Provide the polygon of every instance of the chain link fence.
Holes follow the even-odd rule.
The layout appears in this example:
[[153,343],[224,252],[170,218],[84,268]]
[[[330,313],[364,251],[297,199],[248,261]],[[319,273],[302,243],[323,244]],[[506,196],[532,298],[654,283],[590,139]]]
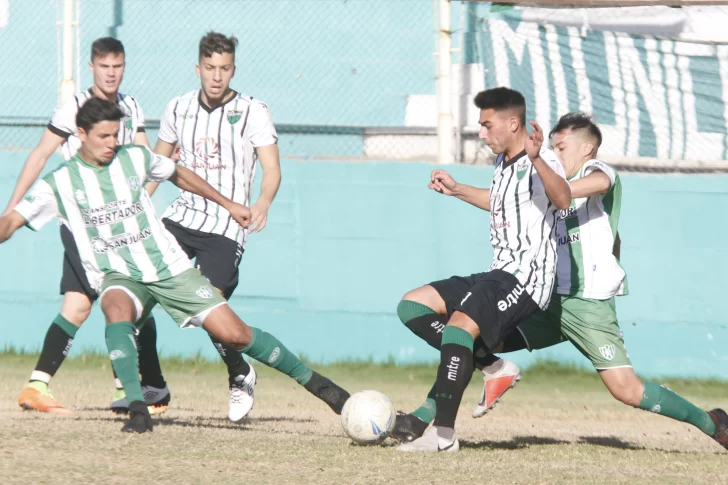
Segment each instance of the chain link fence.
[[[110,34],[124,42],[128,57],[122,91],[134,95],[143,107],[154,143],[158,121],[168,100],[200,86],[195,71],[199,38],[211,29],[238,37],[237,69],[232,87],[267,102],[280,134],[280,151],[287,158],[350,160],[437,160],[437,109],[436,86],[438,1],[426,0],[74,0],[77,23],[74,42],[77,90],[88,89],[92,81],[87,65],[93,40]],[[622,168],[650,171],[725,171],[728,164],[728,35],[723,27],[728,20],[727,7],[543,8],[534,6],[452,1],[452,88],[456,162],[489,165],[495,157],[477,138],[477,112],[471,100],[482,89],[506,84],[526,94],[529,117],[550,128],[563,113],[580,109],[594,114],[606,138],[601,155]],[[0,148],[26,150],[35,146],[58,101],[62,59],[61,26],[63,0],[0,0],[0,43],[8,54],[0,58]]]
[[[80,19],[77,32],[79,56],[78,90],[88,89],[93,83],[87,65],[93,40],[110,34],[125,44],[127,65],[121,90],[138,98],[151,128],[156,126],[169,99],[199,87],[195,71],[199,39],[210,29],[239,38],[233,88],[267,103],[280,134],[280,150],[284,156],[308,159],[420,159],[432,156],[410,137],[423,130],[405,125],[408,98],[413,95],[435,96],[435,17],[433,0],[75,0]],[[12,80],[5,79],[7,70],[0,71],[0,82],[4,88],[18,90],[32,82],[33,92],[43,96],[2,98],[0,113],[4,126],[14,125],[0,145],[27,149],[34,146],[57,101],[59,41],[55,24],[60,14],[56,2],[44,0],[11,1],[9,26],[0,30],[0,43],[12,46],[25,61]],[[43,40],[35,39],[32,46],[25,41],[33,32],[42,32]],[[425,134],[435,142],[433,127]]]

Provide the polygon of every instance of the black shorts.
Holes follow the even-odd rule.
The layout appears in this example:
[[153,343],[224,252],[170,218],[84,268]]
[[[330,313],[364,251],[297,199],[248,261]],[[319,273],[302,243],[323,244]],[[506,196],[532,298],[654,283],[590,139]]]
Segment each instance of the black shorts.
[[236,288],[239,280],[239,266],[243,252],[242,246],[236,242],[224,236],[195,230],[187,228],[166,218],[162,220],[166,228],[175,238],[190,259],[195,258],[195,263],[198,268],[214,287],[222,291],[224,298],[229,299]]
[[454,276],[448,279],[437,281],[429,284],[438,292],[445,302],[449,318],[455,311],[463,312],[477,324],[480,330],[481,338],[489,350],[495,349],[518,324],[521,320],[538,311],[539,307],[525,290],[515,276],[502,270],[495,270],[484,273],[473,274],[467,277]]
[[60,286],[60,293],[64,294],[68,292],[77,292],[87,295],[93,302],[98,298],[98,294],[91,286],[87,278],[85,271],[81,262],[80,254],[70,229],[61,223],[60,228],[61,240],[65,250],[64,253],[62,275]]

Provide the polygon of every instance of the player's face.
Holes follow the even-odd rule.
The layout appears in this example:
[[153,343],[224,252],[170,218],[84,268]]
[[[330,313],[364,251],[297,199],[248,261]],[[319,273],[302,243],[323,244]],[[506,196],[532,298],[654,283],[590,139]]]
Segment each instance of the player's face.
[[90,67],[94,80],[94,85],[103,93],[107,96],[115,96],[122,81],[125,65],[125,58],[123,54],[115,54],[111,53],[103,56],[98,56],[92,60]]
[[113,159],[115,154],[120,126],[120,122],[107,120],[94,124],[88,132],[81,128],[78,129],[80,139],[82,143],[81,149],[87,162],[94,162],[102,164],[110,163]]
[[505,152],[509,145],[518,126],[517,121],[511,111],[497,111],[493,109],[480,110],[480,116],[479,123],[481,127],[479,133],[479,138],[485,142],[494,153],[499,154]]
[[235,72],[234,55],[230,53],[222,53],[224,54],[213,53],[211,57],[204,57],[200,58],[197,68],[197,73],[201,80],[201,85],[204,95],[209,101],[216,102],[222,101],[228,91],[230,82]]
[[568,129],[554,134],[551,141],[554,153],[558,156],[562,163],[567,168],[577,166],[590,157],[592,146],[580,133]]

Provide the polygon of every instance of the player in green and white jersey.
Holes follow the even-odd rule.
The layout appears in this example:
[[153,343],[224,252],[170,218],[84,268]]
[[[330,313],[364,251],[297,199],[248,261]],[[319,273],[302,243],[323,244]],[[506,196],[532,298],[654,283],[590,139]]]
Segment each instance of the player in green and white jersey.
[[[30,154],[24,165],[4,214],[10,214],[39,176],[47,161],[59,147],[65,159],[70,160],[76,153],[81,144],[76,125],[76,118],[79,108],[90,99],[97,97],[115,101],[125,113],[118,135],[119,145],[135,144],[140,145],[149,145],[145,130],[145,119],[140,104],[133,96],[119,92],[126,64],[125,48],[116,38],[105,37],[94,40],[91,47],[90,69],[93,79],[92,87],[57,106],[38,145]],[[86,279],[71,233],[65,224],[60,224],[59,229],[64,248],[63,268],[60,289],[63,299],[61,310],[47,330],[39,358],[28,382],[21,392],[18,403],[22,408],[58,414],[68,414],[73,411],[62,406],[50,393],[49,383],[62,364],[70,349],[76,333],[89,316],[93,302],[99,297]],[[170,399],[169,391],[161,371],[156,350],[156,328],[154,320],[151,316],[149,321],[144,326],[144,335],[139,337],[141,352],[141,371],[146,399],[155,413],[164,412]],[[120,380],[116,379],[117,390],[111,408],[123,397]]]
[[[706,412],[665,387],[651,382],[642,382],[633,370],[617,320],[614,297],[627,294],[626,275],[620,264],[618,226],[620,216],[622,186],[617,172],[607,164],[595,158],[602,140],[599,128],[584,113],[569,113],[561,118],[551,132],[552,147],[561,160],[572,190],[571,207],[560,211],[557,227],[558,250],[557,279],[552,298],[547,309],[528,318],[517,326],[518,332],[512,332],[495,352],[542,349],[568,340],[593,364],[610,393],[623,403],[692,424],[728,449],[728,416],[721,408]],[[511,362],[498,358],[482,368],[484,386],[480,401],[473,412],[473,417],[480,417],[493,407],[502,394],[520,379],[520,370]],[[395,433],[399,439],[409,440],[421,433],[415,415],[398,415],[399,430]]]
[[143,395],[138,372],[138,355],[133,335],[134,325],[143,323],[155,305],[160,304],[181,327],[201,327],[222,342],[290,376],[339,414],[349,394],[305,365],[272,335],[247,325],[231,310],[226,301],[192,265],[184,251],[158,218],[144,186],[147,181],[159,182],[169,180],[182,189],[193,193],[221,206],[243,227],[247,227],[252,219],[250,209],[225,197],[192,171],[177,165],[170,159],[153,153],[144,146],[116,146],[123,112],[116,103],[94,97],[81,107],[76,118],[81,146],[76,156],[42,179],[12,213],[0,218],[0,242],[4,242],[25,224],[36,230],[55,218],[61,218],[72,232],[89,282],[100,295],[100,304],[107,321],[106,340],[113,366],[122,384],[129,402],[130,418],[121,431],[141,433],[152,430],[153,424]]

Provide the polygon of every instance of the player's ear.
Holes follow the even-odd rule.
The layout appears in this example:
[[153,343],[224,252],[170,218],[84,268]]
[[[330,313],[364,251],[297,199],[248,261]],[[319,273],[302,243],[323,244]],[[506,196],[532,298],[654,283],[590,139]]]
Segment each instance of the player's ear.
[[519,131],[520,127],[520,122],[517,116],[511,116],[509,122],[509,128],[512,133],[515,133]]
[[78,138],[83,142],[87,141],[88,136],[86,131],[84,128],[78,127],[77,128],[78,134]]
[[199,79],[201,76],[200,66],[199,63],[198,63],[195,68],[196,69],[196,73]]
[[587,157],[585,156],[590,156],[594,150],[594,145],[591,141],[587,141],[582,144],[582,156]]

